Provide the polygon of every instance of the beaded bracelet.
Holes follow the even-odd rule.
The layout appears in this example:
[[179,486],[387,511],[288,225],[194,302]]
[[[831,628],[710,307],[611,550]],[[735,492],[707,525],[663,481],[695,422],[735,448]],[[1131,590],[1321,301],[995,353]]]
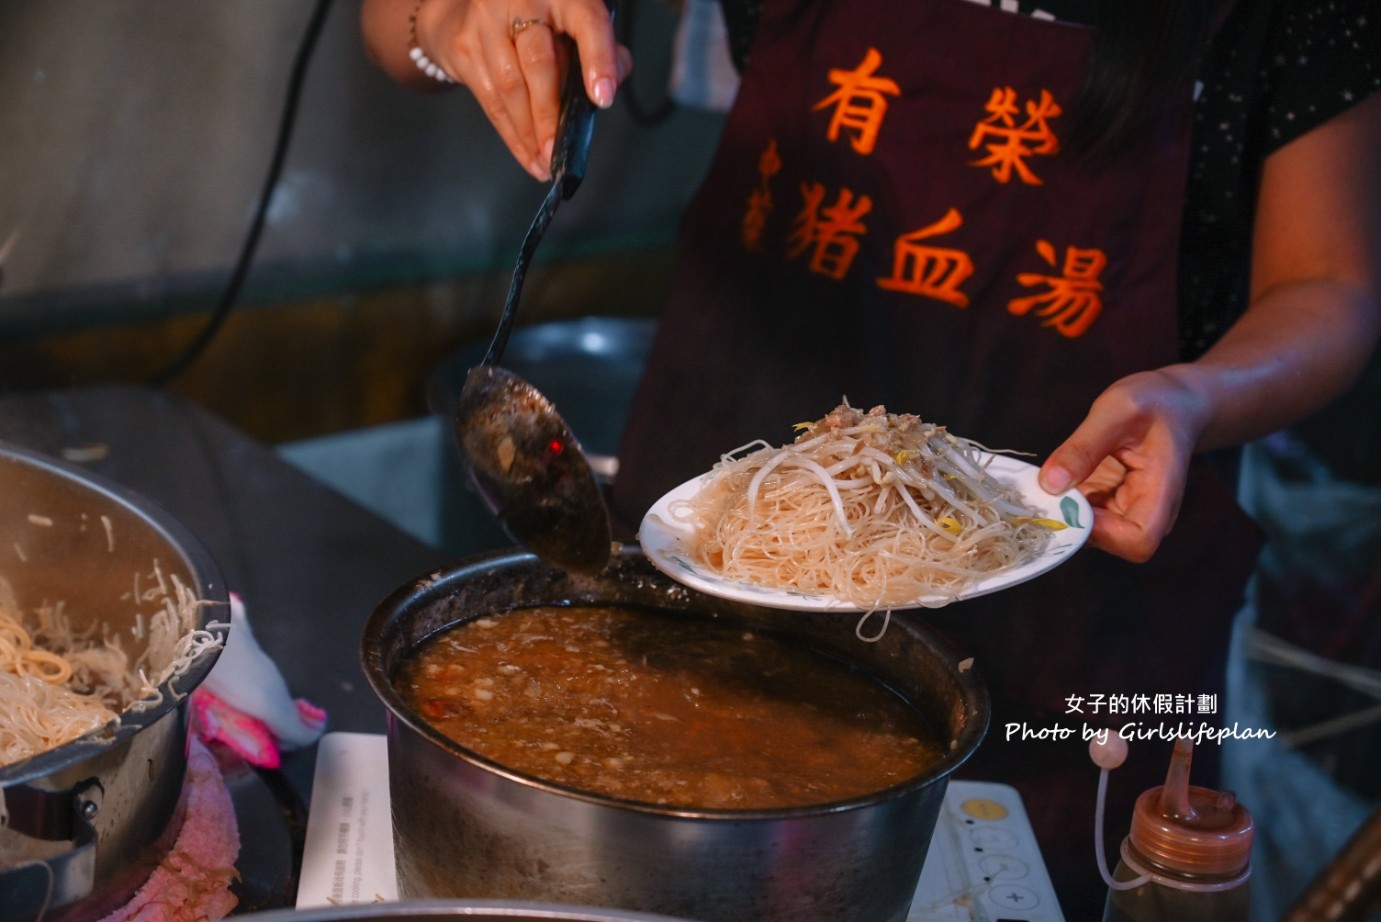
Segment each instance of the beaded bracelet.
[[420,70],[432,79],[445,84],[454,84],[458,82],[446,72],[442,67],[431,60],[420,47],[416,34],[416,19],[424,0],[418,0],[409,17],[409,56]]

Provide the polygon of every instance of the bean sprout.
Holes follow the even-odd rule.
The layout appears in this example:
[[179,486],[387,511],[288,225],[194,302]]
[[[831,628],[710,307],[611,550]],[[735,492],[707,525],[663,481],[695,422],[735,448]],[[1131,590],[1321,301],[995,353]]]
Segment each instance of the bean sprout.
[[947,605],[977,580],[1034,559],[1042,551],[1055,524],[1024,505],[1019,493],[985,471],[991,452],[911,414],[888,414],[882,406],[865,413],[845,404],[818,421],[797,426],[802,431],[795,442],[779,448],[756,442],[723,456],[700,492],[668,510],[673,517],[692,526],[693,535],[684,548],[697,564],[724,577],[777,589],[829,594],[863,610]]

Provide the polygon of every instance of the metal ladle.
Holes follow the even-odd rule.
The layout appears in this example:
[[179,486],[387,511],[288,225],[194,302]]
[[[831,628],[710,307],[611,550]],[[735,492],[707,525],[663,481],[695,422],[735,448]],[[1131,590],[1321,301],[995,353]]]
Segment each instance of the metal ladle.
[[576,50],[570,47],[570,64],[562,88],[562,102],[552,160],[552,184],[522,243],[497,331],[481,363],[468,372],[454,412],[454,429],[471,478],[486,505],[511,537],[549,563],[573,571],[597,575],[610,560],[612,541],[608,511],[595,476],[575,437],[550,401],[528,382],[498,365],[508,341],[526,271],[533,254],[561,201],[572,196],[584,175],[593,128],[594,110],[585,93]]

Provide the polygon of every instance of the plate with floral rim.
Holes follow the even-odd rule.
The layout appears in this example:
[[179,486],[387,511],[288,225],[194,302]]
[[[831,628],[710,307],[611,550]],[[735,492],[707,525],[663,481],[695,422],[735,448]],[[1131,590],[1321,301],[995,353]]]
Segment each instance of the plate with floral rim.
[[[717,473],[711,470],[672,489],[650,507],[641,523],[637,540],[652,565],[677,582],[712,596],[765,607],[801,611],[865,612],[870,610],[831,593],[762,585],[744,580],[726,578],[693,559],[688,546],[694,534],[690,524],[674,516],[675,506],[694,497]],[[974,581],[954,595],[931,594],[891,606],[891,610],[941,607],[951,603],[1000,591],[1036,578],[1065,562],[1086,542],[1093,522],[1092,509],[1077,488],[1058,494],[1047,493],[1037,484],[1038,466],[1007,455],[981,453],[987,472],[1003,483],[1015,488],[1023,503],[1035,511],[1035,516],[1061,522],[1065,527],[1053,530],[1049,541],[1037,558],[998,570]]]

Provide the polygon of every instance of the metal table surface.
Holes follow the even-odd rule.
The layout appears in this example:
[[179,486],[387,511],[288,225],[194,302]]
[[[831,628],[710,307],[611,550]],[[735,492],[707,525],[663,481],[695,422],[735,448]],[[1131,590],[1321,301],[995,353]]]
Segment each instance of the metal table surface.
[[[131,386],[100,387],[0,396],[0,440],[67,460],[90,455],[80,466],[158,502],[205,545],[220,567],[228,588],[244,598],[255,637],[283,672],[292,693],[328,710],[328,730],[383,732],[384,710],[365,680],[357,651],[364,624],[375,606],[399,584],[448,562],[447,557],[288,464],[272,451],[198,405],[166,392]],[[285,754],[283,774],[306,803],[309,799],[316,754],[313,747]]]

